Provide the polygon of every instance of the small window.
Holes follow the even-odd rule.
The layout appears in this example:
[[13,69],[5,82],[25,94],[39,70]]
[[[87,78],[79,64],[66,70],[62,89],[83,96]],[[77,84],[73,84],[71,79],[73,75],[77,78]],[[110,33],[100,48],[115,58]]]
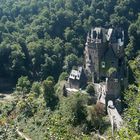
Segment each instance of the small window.
[[119,67],[123,66],[122,65],[122,60],[120,58],[118,62]]
[[104,60],[101,64],[102,68],[105,68],[105,63]]
[[111,64],[113,67],[115,63],[114,62],[113,60],[111,63]]

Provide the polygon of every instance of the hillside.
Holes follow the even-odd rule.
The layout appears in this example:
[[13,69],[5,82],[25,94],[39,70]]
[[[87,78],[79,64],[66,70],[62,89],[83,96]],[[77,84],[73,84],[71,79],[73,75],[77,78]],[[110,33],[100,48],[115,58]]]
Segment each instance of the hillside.
[[[17,129],[28,137],[34,140],[46,140],[55,139],[76,140],[105,139],[114,139],[123,140],[127,139],[138,140],[140,139],[140,46],[140,0],[134,0],[64,0],[0,0],[0,92],[13,88],[13,91],[11,100],[3,101],[0,100],[0,139],[5,140],[18,140],[23,139],[17,134]],[[121,27],[124,31],[125,60],[129,68],[129,87],[122,92],[123,106],[123,111],[122,115],[125,127],[121,130],[114,133],[114,137],[112,137],[110,122],[109,122],[101,105],[93,104],[93,99],[96,98],[92,84],[89,84],[84,90],[84,94],[82,91],[67,97],[64,96],[64,85],[72,68],[83,65],[84,59],[84,52],[87,34],[92,27],[115,28]]]

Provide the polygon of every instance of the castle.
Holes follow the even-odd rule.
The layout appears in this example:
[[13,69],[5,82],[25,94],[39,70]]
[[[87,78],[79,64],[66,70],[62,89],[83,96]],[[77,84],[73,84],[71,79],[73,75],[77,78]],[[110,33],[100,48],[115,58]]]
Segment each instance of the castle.
[[112,129],[112,135],[114,130],[114,126],[119,130],[123,125],[123,121],[120,114],[117,112],[122,110],[121,103],[121,94],[123,90],[127,87],[128,75],[128,69],[126,65],[124,50],[124,31],[120,28],[110,28],[108,29],[96,27],[91,29],[87,36],[87,40],[85,45],[84,58],[84,63],[83,67],[78,67],[77,71],[73,69],[71,72],[67,82],[66,90],[68,93],[75,92],[83,88],[89,82],[93,84],[97,99],[95,102],[99,104],[102,104],[108,115],[111,123]]
[[[99,98],[101,98],[104,94],[104,98],[107,98],[103,100],[104,104],[106,100],[115,100],[120,97],[121,90],[125,88],[127,85],[127,79],[128,75],[127,68],[125,61],[124,52],[124,31],[120,28],[111,28],[107,29],[99,27],[98,27],[90,29],[92,30],[87,34],[87,40],[85,45],[84,58],[84,64],[83,68],[78,68],[78,70],[72,70],[68,80],[69,86],[72,89],[78,89],[82,87],[83,83],[82,73],[84,72],[88,80],[90,79],[94,85],[95,89],[95,91],[99,94]],[[86,82],[85,79],[84,82]]]

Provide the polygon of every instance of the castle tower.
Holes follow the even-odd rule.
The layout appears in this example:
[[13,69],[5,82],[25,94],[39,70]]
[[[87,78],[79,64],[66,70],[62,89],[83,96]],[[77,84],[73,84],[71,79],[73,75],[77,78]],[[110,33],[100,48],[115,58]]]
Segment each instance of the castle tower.
[[99,82],[100,80],[100,66],[101,56],[102,56],[105,49],[105,41],[106,43],[105,34],[105,29],[103,28],[93,28],[95,29],[91,29],[90,35],[88,34],[86,45],[85,49],[86,69],[89,75],[92,75],[92,78],[93,82]]
[[[88,33],[86,45],[85,50],[85,66],[86,74],[91,78],[93,83],[99,84],[106,81],[106,78],[108,78],[107,82],[106,83],[106,87],[108,91],[108,95],[111,96],[113,95],[114,98],[118,98],[122,87],[126,87],[127,79],[127,73],[124,56],[124,32],[121,28],[117,28],[113,29],[113,28],[106,29],[97,27],[98,28],[92,28],[90,32],[91,33]],[[108,71],[113,70],[115,69],[115,76],[112,77],[108,76]]]

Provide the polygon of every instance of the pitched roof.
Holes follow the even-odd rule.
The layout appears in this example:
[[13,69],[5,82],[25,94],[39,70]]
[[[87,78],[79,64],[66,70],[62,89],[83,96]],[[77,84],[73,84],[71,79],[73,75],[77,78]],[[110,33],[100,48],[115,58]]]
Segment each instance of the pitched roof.
[[80,80],[82,71],[82,67],[78,67],[78,70],[72,70],[70,74],[69,78],[75,80],[73,79]]
[[113,29],[111,28],[109,28],[107,33],[106,36],[107,41],[109,41],[112,35]]
[[107,48],[103,54],[101,58],[109,57],[107,58],[109,59],[114,58],[114,59],[118,58],[112,47],[113,46],[111,46],[107,47]]

